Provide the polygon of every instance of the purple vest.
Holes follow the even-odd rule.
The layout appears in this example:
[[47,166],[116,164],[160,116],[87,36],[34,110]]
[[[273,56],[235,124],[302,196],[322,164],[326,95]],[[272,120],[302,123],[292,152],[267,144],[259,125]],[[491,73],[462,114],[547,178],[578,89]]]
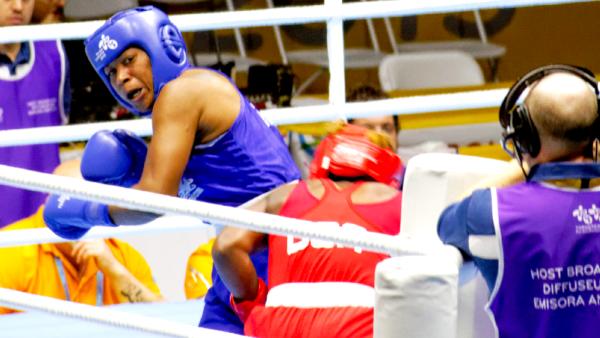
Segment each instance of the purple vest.
[[[63,92],[65,77],[65,56],[60,42],[53,41],[30,42],[31,52],[31,58],[27,64],[19,66],[16,75],[9,78],[0,78],[0,130],[28,128],[59,125],[66,119],[63,104]],[[17,167],[50,173],[59,163],[59,153],[58,144],[51,144],[0,148],[0,163]],[[0,227],[33,214],[44,201],[46,194],[39,193],[0,185]]]
[[598,337],[600,324],[600,191],[564,189],[550,187],[537,183],[526,183],[512,187],[497,190],[496,195],[492,194],[492,202],[496,232],[501,240],[501,246],[498,275],[489,306],[493,314],[500,337],[531,338],[570,337],[585,338]]
[[300,178],[300,174],[278,130],[264,121],[251,103],[240,93],[241,99],[241,105],[240,112],[230,129],[209,144],[196,144],[193,150],[182,178],[179,190],[179,197],[230,206],[237,206],[263,193],[271,190],[283,184]]

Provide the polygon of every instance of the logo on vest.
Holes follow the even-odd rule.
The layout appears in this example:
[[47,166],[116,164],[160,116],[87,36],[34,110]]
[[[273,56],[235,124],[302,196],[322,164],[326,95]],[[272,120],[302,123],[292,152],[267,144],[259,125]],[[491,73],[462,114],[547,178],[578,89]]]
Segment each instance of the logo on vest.
[[66,202],[70,200],[70,197],[67,195],[60,195],[58,199],[57,200],[58,204],[57,207],[58,209],[62,209],[64,206]]
[[554,266],[534,267],[530,269],[530,282],[532,287],[532,304],[535,310],[546,311],[554,311],[568,308],[585,307],[593,307],[592,311],[597,311],[598,306],[600,306],[600,281],[598,278],[600,275],[600,264],[597,263],[593,264],[575,264],[563,266]]
[[98,44],[98,51],[96,52],[96,56],[95,61],[97,62],[103,60],[106,56],[106,51],[115,49],[118,47],[118,43],[116,40],[112,39],[107,35],[102,34],[100,40]]
[[182,178],[178,192],[178,196],[185,199],[197,200],[199,196],[203,193],[204,189],[197,186],[192,178]]
[[57,98],[43,98],[45,99],[33,100],[27,102],[27,112],[28,116],[47,114],[58,111]]
[[[287,252],[288,256],[306,249],[310,246],[315,249],[321,249],[344,248],[344,246],[325,240],[309,239],[305,238],[299,239],[292,236],[287,236]],[[353,233],[359,235],[367,231],[363,226],[350,223],[346,223],[340,226],[337,222],[315,222],[321,230],[326,230],[337,231],[334,229],[341,229],[342,232]],[[362,253],[362,249],[355,246],[354,251],[359,254]]]
[[580,205],[575,209],[573,210],[572,215],[580,224],[576,224],[575,230],[576,234],[595,233],[600,232],[600,209],[593,203],[590,208],[586,208],[582,205]]

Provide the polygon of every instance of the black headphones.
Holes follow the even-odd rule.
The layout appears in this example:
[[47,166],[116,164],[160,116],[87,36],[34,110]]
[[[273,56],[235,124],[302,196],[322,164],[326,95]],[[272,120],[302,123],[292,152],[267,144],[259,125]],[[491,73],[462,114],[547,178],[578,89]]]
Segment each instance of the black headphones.
[[[592,87],[598,100],[598,104],[600,104],[598,84],[593,73],[589,70],[582,67],[568,65],[556,64],[541,67],[533,70],[523,76],[511,87],[503,100],[499,110],[499,120],[501,125],[504,130],[502,142],[504,146],[509,140],[514,143],[516,156],[520,158],[521,154],[526,153],[533,157],[537,156],[541,148],[541,144],[538,132],[526,106],[523,104],[516,104],[523,93],[530,85],[552,73],[559,72],[563,72],[575,75],[582,79]],[[594,124],[595,139],[600,137],[600,118],[598,118]]]

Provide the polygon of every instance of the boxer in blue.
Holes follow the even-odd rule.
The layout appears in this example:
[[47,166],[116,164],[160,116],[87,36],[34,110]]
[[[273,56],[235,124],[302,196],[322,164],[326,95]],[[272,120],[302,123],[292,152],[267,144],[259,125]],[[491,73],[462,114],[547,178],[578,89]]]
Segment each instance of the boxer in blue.
[[[86,40],[86,52],[91,63],[110,91],[121,104],[136,114],[152,117],[153,137],[147,149],[144,141],[131,133],[123,130],[99,132],[90,139],[83,155],[81,169],[85,179],[123,186],[131,186],[136,189],[231,206],[237,206],[284,183],[298,179],[299,174],[277,129],[261,118],[256,110],[227,77],[211,69],[189,67],[185,43],[180,32],[163,12],[149,6],[118,12]],[[47,202],[44,216],[49,228],[62,237],[73,239],[81,237],[94,225],[142,224],[157,216],[150,214],[92,202],[52,195]],[[213,271],[213,286],[206,296],[206,303],[200,325],[205,327],[241,333],[244,327],[229,307],[229,293]],[[266,277],[266,252],[253,256],[257,269]]]

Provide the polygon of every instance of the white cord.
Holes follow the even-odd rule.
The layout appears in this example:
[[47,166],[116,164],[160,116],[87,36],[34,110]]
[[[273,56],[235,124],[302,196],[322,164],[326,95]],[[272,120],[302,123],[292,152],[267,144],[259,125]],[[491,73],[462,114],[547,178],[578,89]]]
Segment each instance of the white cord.
[[0,131],[0,147],[9,146],[69,142],[87,140],[98,131],[103,130],[126,129],[131,131],[140,136],[148,136],[152,134],[152,127],[150,119],[140,119],[136,120],[90,123],[50,127],[41,127],[17,129],[5,130]]
[[[335,106],[331,105],[324,105],[288,108],[268,109],[260,112],[261,116],[275,125],[331,121],[343,116],[350,118],[360,118],[373,116],[390,115],[416,114],[467,109],[498,107],[506,94],[508,89],[495,89],[447,94],[426,95],[360,102],[344,103]],[[30,128],[7,130],[0,131],[0,147],[34,144],[56,143],[88,140],[95,132],[106,129],[111,130],[119,128],[128,129],[141,136],[148,136],[152,134],[151,121],[147,119],[136,120],[81,124],[63,126]]]
[[14,309],[26,311],[36,310],[58,315],[129,329],[151,333],[160,334],[175,337],[240,337],[229,333],[186,325],[153,317],[142,316],[110,309],[56,299],[27,293],[4,288],[0,288],[0,305]]
[[183,215],[197,217],[213,223],[239,227],[265,233],[285,236],[289,235],[297,237],[329,241],[340,245],[393,255],[404,254],[424,254],[431,245],[406,240],[398,236],[392,236],[379,233],[353,230],[354,227],[323,227],[321,223],[274,215],[180,198],[154,193],[85,181],[79,179],[48,174],[33,171],[4,165],[0,165],[0,182],[17,187],[51,193],[59,193],[82,199],[119,206],[125,208],[161,214]]
[[[141,226],[101,227],[96,227],[92,229],[82,238],[87,239],[110,238],[114,237],[119,238],[124,238],[130,236],[156,234],[175,232],[181,233],[187,231],[194,231],[201,227],[211,226],[203,222],[198,218],[179,216],[162,216],[153,221]],[[28,229],[4,231],[0,237],[0,247],[6,247],[47,243],[58,243],[68,241],[54,234],[49,228],[36,228],[34,229]]]

